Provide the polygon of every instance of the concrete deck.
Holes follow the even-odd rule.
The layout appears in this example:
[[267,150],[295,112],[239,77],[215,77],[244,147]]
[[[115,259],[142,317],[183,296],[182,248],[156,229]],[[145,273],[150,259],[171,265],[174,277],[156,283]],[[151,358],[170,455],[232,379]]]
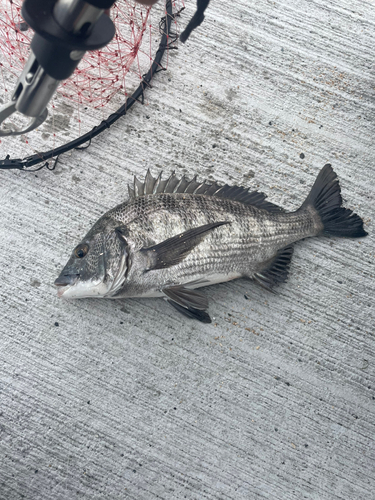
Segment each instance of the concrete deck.
[[[148,106],[135,105],[130,114],[92,143],[91,148],[62,156],[54,173],[44,170],[34,174],[2,170],[0,185],[0,500],[192,499],[359,500],[374,498],[375,378],[374,306],[375,96],[375,11],[373,2],[361,0],[299,0],[295,2],[258,0],[212,1],[204,23],[186,44],[171,54],[167,72],[159,74],[147,96]],[[301,204],[321,167],[329,161],[340,178],[345,204],[363,216],[370,236],[362,240],[316,238],[296,244],[289,280],[275,296],[244,280],[206,288],[213,324],[203,325],[180,316],[161,299],[58,301],[53,282],[73,247],[102,213],[127,197],[127,185],[134,173],[142,177],[146,170],[194,174],[224,182],[259,187],[274,202],[293,210]],[[188,2],[183,22],[194,12],[194,2]],[[0,144],[2,158],[9,150],[9,141]]]

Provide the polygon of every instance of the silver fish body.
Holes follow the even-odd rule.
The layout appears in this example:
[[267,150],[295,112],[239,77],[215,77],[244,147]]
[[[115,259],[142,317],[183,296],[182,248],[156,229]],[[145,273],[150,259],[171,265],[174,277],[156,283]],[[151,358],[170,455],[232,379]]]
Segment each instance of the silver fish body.
[[276,284],[286,281],[292,253],[292,244],[298,240],[324,233],[342,236],[358,237],[366,235],[361,218],[341,206],[342,201],[337,176],[327,164],[320,173],[305,203],[296,212],[286,213],[279,207],[265,200],[265,195],[239,187],[221,186],[178,178],[173,174],[168,180],[156,179],[148,172],[143,184],[136,179],[128,201],[114,208],[102,216],[76,248],[55,284],[60,287],[59,295],[65,298],[94,297],[121,298],[166,296],[171,304],[186,315],[207,322],[211,321],[206,311],[208,304],[205,296],[195,288],[243,277],[253,278],[271,291]]

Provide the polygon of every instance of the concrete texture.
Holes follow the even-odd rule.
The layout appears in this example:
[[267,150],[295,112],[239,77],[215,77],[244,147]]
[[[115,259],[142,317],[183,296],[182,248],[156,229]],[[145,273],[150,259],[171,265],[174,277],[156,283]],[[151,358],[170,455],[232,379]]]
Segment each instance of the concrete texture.
[[[196,499],[359,500],[374,498],[374,390],[375,386],[374,329],[374,146],[375,10],[372,2],[360,0],[295,1],[213,0],[205,21],[186,44],[170,55],[168,71],[159,75],[144,107],[136,105],[128,116],[92,143],[91,148],[62,156],[54,173],[43,170],[35,174],[1,171],[0,282],[0,500],[70,499]],[[341,180],[345,204],[363,216],[370,236],[360,241],[319,238],[297,243],[289,280],[275,296],[244,280],[206,288],[213,324],[203,325],[180,316],[161,299],[58,301],[53,282],[75,244],[101,214],[126,198],[126,186],[135,173],[141,177],[147,170],[194,174],[224,182],[255,186],[269,195],[269,199],[291,210],[301,205],[320,168],[330,161]],[[181,23],[185,23],[195,8],[189,1]],[[9,151],[9,139],[0,144],[2,157]]]

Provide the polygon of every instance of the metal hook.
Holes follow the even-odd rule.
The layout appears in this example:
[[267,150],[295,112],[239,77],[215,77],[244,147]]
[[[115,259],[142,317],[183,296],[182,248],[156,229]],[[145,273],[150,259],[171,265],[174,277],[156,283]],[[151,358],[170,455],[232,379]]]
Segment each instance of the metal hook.
[[46,119],[48,115],[48,111],[46,107],[39,116],[33,118],[29,124],[26,128],[21,130],[16,128],[5,130],[1,127],[4,121],[14,113],[16,112],[16,102],[10,102],[2,107],[0,110],[0,137],[15,136],[28,133],[36,128],[42,124]]

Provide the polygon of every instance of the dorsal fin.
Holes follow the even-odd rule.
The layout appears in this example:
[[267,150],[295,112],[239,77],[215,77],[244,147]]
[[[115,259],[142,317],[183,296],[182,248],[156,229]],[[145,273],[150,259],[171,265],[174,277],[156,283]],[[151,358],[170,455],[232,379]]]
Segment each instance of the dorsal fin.
[[205,180],[201,183],[197,181],[197,176],[194,176],[190,181],[185,175],[179,179],[173,171],[168,179],[162,180],[162,173],[155,179],[148,168],[144,183],[134,177],[133,187],[128,186],[129,197],[134,198],[140,196],[161,193],[183,193],[198,194],[219,197],[229,199],[272,212],[283,212],[284,209],[270,202],[266,201],[266,194],[256,191],[249,192],[249,189],[241,186],[230,186],[226,184],[221,186],[215,182],[211,183]]

